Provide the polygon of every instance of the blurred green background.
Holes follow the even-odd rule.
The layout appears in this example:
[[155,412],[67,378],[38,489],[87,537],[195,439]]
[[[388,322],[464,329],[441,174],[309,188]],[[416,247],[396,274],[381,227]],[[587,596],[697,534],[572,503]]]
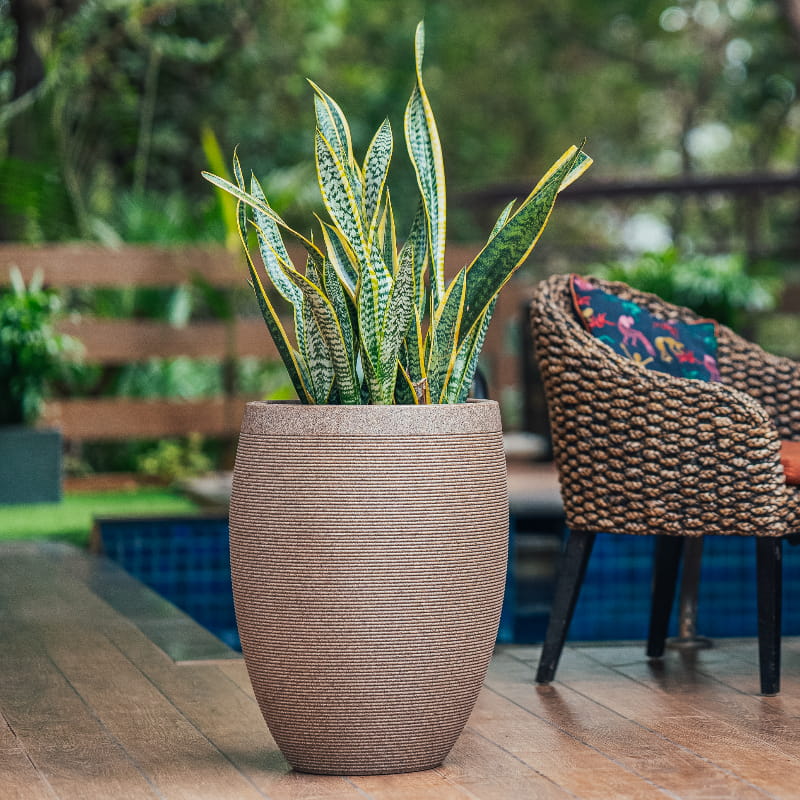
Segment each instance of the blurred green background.
[[[352,125],[356,155],[360,160],[377,126],[388,115],[397,143],[389,179],[399,230],[407,230],[416,202],[416,185],[402,142],[403,112],[413,84],[413,34],[419,18],[426,22],[425,82],[438,121],[447,171],[450,239],[481,242],[501,208],[511,197],[524,195],[556,156],[583,139],[596,164],[573,189],[596,187],[591,197],[565,194],[523,277],[529,281],[548,271],[599,271],[664,293],[671,299],[709,309],[777,352],[800,357],[798,314],[772,314],[755,322],[740,313],[762,313],[781,301],[782,287],[800,281],[800,149],[800,1],[789,0],[495,0],[491,5],[473,0],[306,0],[0,0],[0,242],[38,243],[79,240],[111,246],[133,243],[171,245],[224,243],[229,233],[218,197],[200,175],[202,169],[221,171],[238,145],[242,164],[261,179],[272,205],[296,228],[307,232],[320,205],[313,159],[314,112],[309,77],[338,100]],[[94,364],[72,365],[55,386],[57,396],[195,399],[236,392],[280,398],[292,393],[280,366],[246,358],[230,364],[175,357],[103,369]],[[169,288],[77,288],[63,293],[67,310],[89,316],[162,320],[180,328],[194,321],[258,314],[244,280],[240,290],[222,293],[200,282]],[[136,470],[172,481],[229,459],[231,453],[212,441],[88,443],[66,453],[69,474]],[[732,179],[751,188],[696,191],[703,181]],[[653,191],[656,181],[672,182],[670,191]],[[634,183],[645,191],[617,191]]]
[[[249,0],[0,0],[0,239],[34,242],[80,238],[106,243],[220,241],[226,236],[216,200],[198,174],[209,162],[202,131],[211,131],[227,159],[237,144],[244,164],[263,179],[274,206],[305,230],[317,199],[313,169],[313,105],[308,76],[336,98],[353,124],[356,150],[360,157],[379,122],[388,114],[398,139],[413,77],[413,34],[416,20],[426,18],[426,82],[442,134],[450,193],[451,236],[476,241],[503,198],[477,202],[471,192],[514,182],[530,183],[570,144],[588,138],[587,149],[595,158],[591,181],[794,170],[800,138],[800,11],[793,0],[533,0],[495,0],[491,8],[474,0],[310,0],[302,3]],[[741,225],[736,197],[714,195],[677,203],[667,196],[627,202],[582,204],[556,215],[554,240],[601,254],[622,249],[659,250],[673,243],[690,250],[755,249],[768,254],[795,251],[797,204],[783,194],[760,198]],[[414,181],[399,145],[391,179],[399,218],[413,210]]]

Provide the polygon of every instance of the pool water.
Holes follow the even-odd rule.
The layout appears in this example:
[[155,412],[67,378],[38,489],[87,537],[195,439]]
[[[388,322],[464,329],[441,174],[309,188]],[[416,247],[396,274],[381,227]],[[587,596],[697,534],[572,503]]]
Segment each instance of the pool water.
[[[234,649],[240,649],[232,598],[227,517],[216,516],[147,519],[97,520],[104,553],[127,571],[177,606]],[[654,538],[598,534],[568,637],[573,641],[636,640],[646,639],[649,616],[649,600]],[[698,634],[713,637],[751,637],[757,634],[755,548],[752,538],[708,536],[704,541],[697,625]],[[502,642],[530,643],[543,640],[558,548],[563,526],[554,531],[552,521],[537,526],[537,520],[512,521],[512,555],[499,637]],[[800,548],[785,544],[783,563],[784,587],[783,634],[800,635]],[[675,634],[676,622],[673,618],[671,635]],[[540,543],[526,549],[526,543]]]
[[227,516],[198,516],[150,519],[97,519],[104,554],[119,564],[128,572],[178,607],[234,649],[241,650],[236,624],[232,597]]

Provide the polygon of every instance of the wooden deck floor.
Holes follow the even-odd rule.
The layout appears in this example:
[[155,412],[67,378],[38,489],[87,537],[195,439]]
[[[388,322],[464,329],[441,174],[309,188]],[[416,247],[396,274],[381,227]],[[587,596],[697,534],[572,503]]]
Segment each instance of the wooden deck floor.
[[543,688],[532,685],[537,647],[499,648],[474,714],[451,755],[439,769],[411,775],[343,778],[300,775],[287,769],[258,712],[241,660],[221,651],[215,660],[177,661],[152,642],[153,633],[184,641],[186,654],[201,655],[206,634],[106,563],[62,547],[0,546],[0,796],[2,800],[184,798],[188,800],[312,799],[439,800],[480,797],[489,800],[571,798],[800,798],[800,640],[785,641],[783,694],[774,698],[757,697],[756,643],[724,641],[693,659],[671,653],[662,665],[647,664],[641,646],[570,647],[566,652],[556,684]]

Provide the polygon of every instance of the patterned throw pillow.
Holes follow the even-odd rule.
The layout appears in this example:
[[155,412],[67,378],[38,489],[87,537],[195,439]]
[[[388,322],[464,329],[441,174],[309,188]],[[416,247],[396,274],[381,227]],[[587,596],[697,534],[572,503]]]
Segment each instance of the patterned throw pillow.
[[709,381],[721,381],[717,365],[716,324],[712,321],[689,323],[678,320],[660,320],[636,304],[600,289],[576,275],[571,275],[570,284],[575,311],[588,331],[615,351],[648,369],[664,372],[674,376]]

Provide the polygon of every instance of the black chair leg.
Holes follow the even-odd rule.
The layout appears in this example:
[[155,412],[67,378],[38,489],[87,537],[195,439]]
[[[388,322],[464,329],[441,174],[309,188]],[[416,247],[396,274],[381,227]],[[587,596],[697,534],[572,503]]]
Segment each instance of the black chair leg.
[[653,570],[652,601],[646,654],[648,658],[659,658],[663,657],[670,616],[675,596],[677,580],[684,541],[682,536],[658,535],[656,539]]
[[757,590],[758,604],[758,633],[761,695],[771,696],[779,693],[780,683],[781,609],[782,573],[782,539],[777,537],[756,537]]
[[596,534],[582,531],[571,531],[560,562],[554,598],[545,639],[538,667],[536,678],[536,683],[548,683],[553,680],[576,604],[594,542]]

